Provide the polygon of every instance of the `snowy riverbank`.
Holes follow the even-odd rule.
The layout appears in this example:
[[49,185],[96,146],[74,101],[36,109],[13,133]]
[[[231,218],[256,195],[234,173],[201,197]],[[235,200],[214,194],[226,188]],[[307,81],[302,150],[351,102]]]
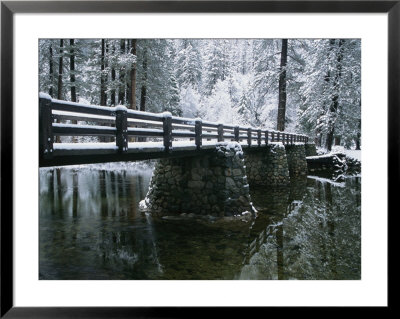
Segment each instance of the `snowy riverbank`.
[[332,151],[328,153],[326,151],[326,149],[319,148],[317,149],[317,153],[323,155],[321,154],[328,154],[343,153],[348,157],[355,159],[361,162],[361,150],[357,150],[353,149],[349,150],[350,149],[346,149],[342,146],[333,146],[332,149]]

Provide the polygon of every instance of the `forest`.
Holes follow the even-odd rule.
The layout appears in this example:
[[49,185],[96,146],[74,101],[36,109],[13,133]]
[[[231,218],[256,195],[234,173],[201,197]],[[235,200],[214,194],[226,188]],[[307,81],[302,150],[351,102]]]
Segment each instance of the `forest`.
[[246,125],[308,135],[320,147],[330,151],[333,145],[340,145],[349,149],[361,149],[361,39],[40,39],[39,44],[39,91],[47,93],[54,98],[87,104],[109,106],[124,105],[131,109],[153,112],[169,111],[174,115],[208,120],[230,124]]

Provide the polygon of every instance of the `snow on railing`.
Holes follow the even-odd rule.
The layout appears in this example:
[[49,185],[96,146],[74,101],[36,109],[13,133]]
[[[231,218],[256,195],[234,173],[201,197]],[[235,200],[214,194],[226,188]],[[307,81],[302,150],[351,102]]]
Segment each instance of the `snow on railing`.
[[[172,116],[170,112],[157,113],[145,112],[128,109],[124,106],[109,107],[83,104],[53,99],[48,94],[40,93],[39,98],[40,129],[39,140],[40,156],[44,158],[51,158],[56,155],[54,151],[67,150],[90,150],[92,155],[94,150],[110,151],[120,154],[126,153],[136,150],[148,149],[169,152],[173,151],[173,141],[180,142],[180,149],[187,144],[191,150],[194,146],[199,151],[202,147],[203,143],[209,145],[213,139],[215,143],[227,140],[239,142],[243,146],[261,146],[269,143],[280,142],[284,144],[308,143],[308,136],[272,130],[264,130],[256,128],[205,121],[199,118],[187,118]],[[93,143],[89,148],[87,143],[81,143],[82,147],[78,146],[72,147],[70,143],[54,143],[56,136],[85,136],[106,137],[115,139],[115,143]],[[153,138],[152,142],[145,142],[146,138]],[[182,143],[182,139],[189,139],[188,143]],[[61,123],[61,121],[73,121],[66,123]],[[78,123],[85,121],[85,125]],[[147,143],[149,147],[142,147]],[[151,146],[155,146],[157,142],[157,148]]]

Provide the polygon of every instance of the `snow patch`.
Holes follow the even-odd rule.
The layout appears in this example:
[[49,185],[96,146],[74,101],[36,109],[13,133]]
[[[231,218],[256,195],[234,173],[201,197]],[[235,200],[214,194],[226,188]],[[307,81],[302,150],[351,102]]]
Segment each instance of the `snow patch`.
[[344,151],[346,155],[347,156],[351,158],[355,159],[361,162],[361,150],[346,150]]
[[318,181],[322,183],[328,183],[333,185],[334,186],[343,188],[345,187],[345,183],[342,183],[336,182],[333,180],[327,178],[323,178],[318,176],[308,175],[307,178],[313,179]]
[[117,150],[118,148],[115,143],[54,143],[52,147],[56,150],[71,150],[90,149],[110,149]]
[[122,105],[119,105],[115,107],[115,110],[118,111],[127,111],[128,110],[127,107]]
[[165,118],[172,118],[172,116],[171,112],[166,111],[162,113],[162,117]]
[[52,100],[51,96],[48,94],[41,92],[39,94],[39,98],[45,99]]

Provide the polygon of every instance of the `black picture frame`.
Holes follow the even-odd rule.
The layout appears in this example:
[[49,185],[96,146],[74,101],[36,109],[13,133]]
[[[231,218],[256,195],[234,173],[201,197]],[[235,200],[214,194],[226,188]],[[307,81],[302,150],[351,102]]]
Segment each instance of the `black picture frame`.
[[[254,13],[258,12],[285,13],[388,13],[388,165],[388,216],[390,225],[390,212],[394,213],[399,183],[399,135],[400,127],[397,122],[399,118],[400,66],[400,0],[392,1],[312,1],[307,1],[93,1],[1,1],[1,283],[1,317],[10,318],[141,318],[149,317],[162,318],[188,317],[212,314],[218,316],[227,316],[231,310],[237,315],[249,316],[249,311],[265,311],[272,315],[282,310],[274,307],[268,309],[255,307],[251,309],[227,309],[223,307],[214,308],[170,307],[151,308],[139,307],[36,307],[32,308],[14,307],[13,297],[13,119],[13,76],[13,18],[15,13],[111,13],[134,12],[186,13],[215,12],[239,12]],[[390,297],[387,307],[381,307],[386,310],[390,309]],[[296,308],[296,311],[304,312],[304,308]]]

